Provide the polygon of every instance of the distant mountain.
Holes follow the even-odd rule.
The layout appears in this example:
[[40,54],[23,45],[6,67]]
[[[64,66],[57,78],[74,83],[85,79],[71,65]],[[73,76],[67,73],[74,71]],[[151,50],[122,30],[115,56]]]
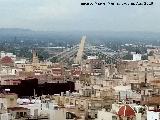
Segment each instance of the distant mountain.
[[103,44],[104,42],[115,41],[123,41],[124,43],[129,42],[133,42],[142,41],[147,43],[148,42],[159,41],[160,39],[160,33],[146,32],[141,32],[137,31],[131,32],[126,31],[122,32],[106,31],[34,31],[29,29],[11,28],[0,28],[0,41],[7,40],[14,40],[15,37],[20,40],[44,40],[62,42],[79,42],[82,36],[82,35],[86,35],[88,41],[95,43]]
[[0,34],[21,34],[34,32],[32,30],[28,29],[12,28],[0,28]]

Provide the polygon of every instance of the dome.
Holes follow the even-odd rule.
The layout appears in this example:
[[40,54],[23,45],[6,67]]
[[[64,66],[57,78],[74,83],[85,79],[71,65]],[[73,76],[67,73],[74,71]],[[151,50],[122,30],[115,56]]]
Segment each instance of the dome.
[[133,108],[128,105],[125,105],[121,107],[120,108],[118,112],[119,117],[120,116],[125,116],[123,117],[130,116],[135,116],[135,111],[132,109]]

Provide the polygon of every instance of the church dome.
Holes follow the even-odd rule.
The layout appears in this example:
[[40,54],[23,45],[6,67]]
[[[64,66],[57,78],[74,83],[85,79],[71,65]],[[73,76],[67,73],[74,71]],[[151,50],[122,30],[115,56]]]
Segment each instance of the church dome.
[[129,106],[129,105],[125,105],[121,107],[120,108],[118,112],[118,115],[121,116],[127,117],[130,116],[135,116],[135,112],[132,107]]

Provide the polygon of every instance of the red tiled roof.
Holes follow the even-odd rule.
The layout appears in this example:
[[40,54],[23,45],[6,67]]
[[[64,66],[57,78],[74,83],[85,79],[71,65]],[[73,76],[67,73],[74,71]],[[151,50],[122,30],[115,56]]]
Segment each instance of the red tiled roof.
[[75,70],[76,71],[72,71],[73,76],[74,75],[78,74],[79,76],[81,73],[81,71]]
[[159,105],[160,103],[160,96],[149,96],[151,97],[146,96],[145,99],[146,100],[141,101],[142,106],[143,105],[147,105],[145,104],[150,105]]
[[2,63],[6,64],[13,63],[13,59],[12,61],[11,57],[6,56],[2,58],[1,61]]
[[119,109],[118,114],[120,116],[125,116],[123,117],[130,116],[135,116],[135,112],[129,105],[125,105],[123,106]]

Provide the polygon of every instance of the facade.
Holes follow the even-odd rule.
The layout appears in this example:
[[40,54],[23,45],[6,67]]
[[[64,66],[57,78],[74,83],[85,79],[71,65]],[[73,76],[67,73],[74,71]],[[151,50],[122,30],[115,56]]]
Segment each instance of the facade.
[[104,109],[100,110],[102,111],[98,111],[98,114],[96,120],[117,120],[118,119],[117,115],[110,112],[108,112]]
[[21,107],[10,107],[12,108],[7,108],[9,114],[10,113],[12,117],[12,119],[27,119],[30,114],[30,113],[29,109]]
[[147,111],[147,120],[159,120],[160,118],[160,111],[159,110],[155,111],[157,110],[149,110],[151,111]]
[[135,53],[133,55],[133,61],[140,61],[142,56],[141,54]]

